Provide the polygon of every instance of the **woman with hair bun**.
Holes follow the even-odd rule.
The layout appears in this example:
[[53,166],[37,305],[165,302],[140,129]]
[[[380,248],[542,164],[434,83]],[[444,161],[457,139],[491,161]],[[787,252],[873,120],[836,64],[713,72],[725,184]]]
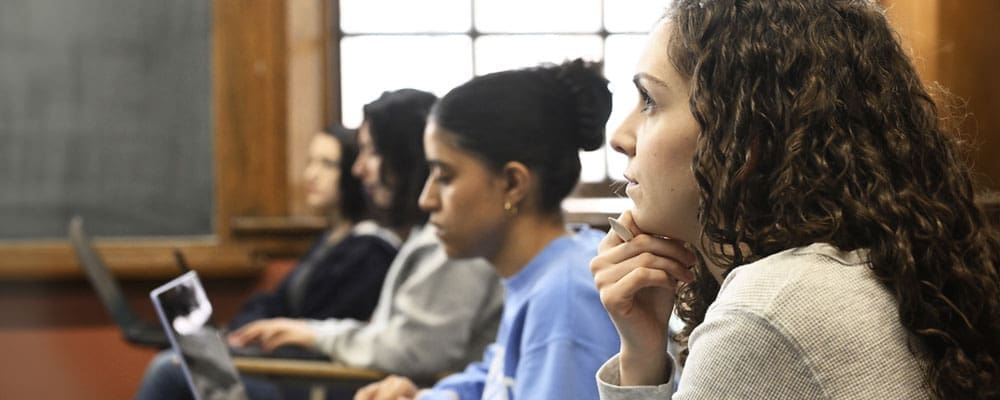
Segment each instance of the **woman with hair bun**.
[[597,65],[577,60],[565,64],[502,72],[478,77],[452,90],[433,107],[424,136],[425,150],[431,169],[419,203],[428,212],[449,257],[482,257],[492,262],[505,286],[505,304],[497,339],[485,352],[483,360],[437,383],[432,389],[421,391],[407,378],[391,377],[361,389],[355,400],[411,398],[430,399],[597,399],[595,374],[602,361],[616,352],[620,342],[590,280],[588,265],[604,233],[585,227],[573,229],[566,226],[560,206],[580,178],[579,150],[594,150],[604,143],[604,126],[610,112],[611,96]]

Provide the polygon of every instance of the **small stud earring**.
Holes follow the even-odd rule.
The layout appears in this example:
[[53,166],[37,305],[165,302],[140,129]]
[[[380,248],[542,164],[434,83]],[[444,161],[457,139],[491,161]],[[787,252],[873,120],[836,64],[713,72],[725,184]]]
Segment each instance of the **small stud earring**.
[[518,211],[518,208],[514,205],[512,204],[510,200],[505,200],[503,207],[504,207],[504,210],[511,214],[513,216],[517,215]]

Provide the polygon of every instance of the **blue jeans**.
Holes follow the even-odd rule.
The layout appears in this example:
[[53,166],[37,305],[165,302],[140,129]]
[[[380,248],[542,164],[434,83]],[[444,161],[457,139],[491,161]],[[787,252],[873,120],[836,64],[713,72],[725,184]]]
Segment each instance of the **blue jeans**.
[[164,350],[157,354],[147,367],[135,399],[141,400],[194,399],[186,380],[178,359],[172,350]]

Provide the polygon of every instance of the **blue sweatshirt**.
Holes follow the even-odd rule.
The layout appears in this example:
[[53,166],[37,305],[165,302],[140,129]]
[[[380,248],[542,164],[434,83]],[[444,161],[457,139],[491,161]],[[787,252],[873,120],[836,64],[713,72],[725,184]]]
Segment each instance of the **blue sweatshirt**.
[[574,234],[554,240],[520,271],[503,282],[506,290],[503,314],[496,342],[488,347],[481,362],[469,365],[465,371],[446,377],[420,399],[450,399],[446,391],[456,392],[462,400],[487,399],[598,399],[595,372],[603,362],[619,350],[619,337],[600,301],[588,266],[604,233],[584,227]]

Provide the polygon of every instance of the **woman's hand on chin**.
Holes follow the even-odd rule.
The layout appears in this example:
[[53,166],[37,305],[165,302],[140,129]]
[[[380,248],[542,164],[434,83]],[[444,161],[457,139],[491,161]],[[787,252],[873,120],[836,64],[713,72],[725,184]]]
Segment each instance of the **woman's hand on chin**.
[[625,211],[617,221],[634,236],[627,242],[612,230],[600,244],[597,257],[591,261],[591,270],[602,301],[618,331],[621,338],[621,385],[628,386],[661,384],[666,381],[667,369],[666,350],[669,320],[679,282],[690,283],[695,275],[686,267],[696,262],[695,254],[686,249],[683,241],[655,236],[643,233],[636,227],[631,212]]

